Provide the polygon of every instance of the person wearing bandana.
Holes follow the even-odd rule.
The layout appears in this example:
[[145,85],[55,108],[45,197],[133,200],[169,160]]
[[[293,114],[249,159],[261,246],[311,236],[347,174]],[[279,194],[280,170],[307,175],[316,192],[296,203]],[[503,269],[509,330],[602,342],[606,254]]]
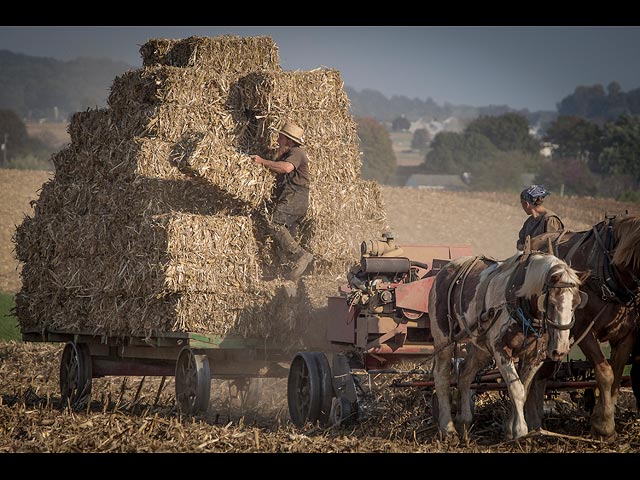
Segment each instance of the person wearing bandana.
[[563,222],[557,214],[547,209],[543,204],[544,198],[550,194],[542,185],[532,185],[521,192],[520,197],[522,208],[529,216],[524,223],[519,233],[516,249],[520,251],[524,250],[525,241],[527,236],[533,237],[548,232],[561,231],[565,228]]

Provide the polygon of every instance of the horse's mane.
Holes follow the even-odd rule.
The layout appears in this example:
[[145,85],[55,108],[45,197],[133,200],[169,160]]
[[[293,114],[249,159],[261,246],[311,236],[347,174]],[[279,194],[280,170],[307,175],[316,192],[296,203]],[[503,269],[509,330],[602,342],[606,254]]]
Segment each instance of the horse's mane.
[[616,241],[616,246],[612,261],[612,263],[621,267],[628,267],[634,270],[640,267],[640,250],[637,245],[640,241],[640,216],[624,216],[616,218],[613,227],[614,237]]
[[540,254],[533,254],[527,266],[527,270],[523,284],[520,289],[515,294],[520,297],[530,298],[534,295],[540,294],[543,290],[549,273],[552,269],[562,272],[560,282],[576,284],[576,288],[582,284],[576,271],[570,267],[562,260],[552,255]]

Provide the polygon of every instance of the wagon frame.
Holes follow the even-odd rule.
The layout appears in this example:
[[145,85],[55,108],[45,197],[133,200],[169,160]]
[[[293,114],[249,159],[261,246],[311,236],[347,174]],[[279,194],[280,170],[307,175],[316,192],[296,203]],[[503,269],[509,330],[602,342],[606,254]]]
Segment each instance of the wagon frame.
[[138,336],[112,336],[94,333],[57,330],[34,331],[26,330],[21,334],[25,342],[65,343],[60,362],[60,389],[62,406],[67,405],[77,410],[85,407],[90,401],[92,386],[92,379],[107,376],[148,376],[175,377],[176,404],[182,413],[195,414],[206,411],[209,404],[212,379],[231,380],[243,395],[259,395],[262,383],[255,381],[267,378],[285,378],[288,374],[291,355],[284,349],[264,340],[234,336],[211,335],[191,332],[166,332],[146,337]]

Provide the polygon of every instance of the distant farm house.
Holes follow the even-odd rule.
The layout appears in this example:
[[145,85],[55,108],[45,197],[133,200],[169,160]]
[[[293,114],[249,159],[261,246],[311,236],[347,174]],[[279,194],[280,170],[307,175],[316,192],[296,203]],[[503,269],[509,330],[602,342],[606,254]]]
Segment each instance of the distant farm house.
[[405,185],[408,187],[413,187],[427,189],[460,191],[468,189],[468,184],[464,182],[463,175],[431,174],[413,174],[408,179]]
[[444,131],[449,132],[462,132],[464,129],[464,121],[457,117],[449,117],[442,121],[439,121],[434,119],[430,120],[420,119],[411,123],[410,132],[413,133],[418,129],[426,129],[432,138],[439,133]]
[[549,142],[544,142],[540,151],[540,154],[544,156],[545,157],[550,158],[552,155],[554,151],[558,146]]

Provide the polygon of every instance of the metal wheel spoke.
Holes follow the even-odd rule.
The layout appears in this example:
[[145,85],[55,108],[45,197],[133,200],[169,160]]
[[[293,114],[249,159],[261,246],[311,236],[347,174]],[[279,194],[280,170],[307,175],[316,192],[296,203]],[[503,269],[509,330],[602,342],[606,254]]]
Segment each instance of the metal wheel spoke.
[[210,376],[208,360],[206,356],[201,355],[196,356],[190,348],[186,347],[179,354],[176,366],[175,380],[176,396],[176,402],[179,409],[184,413],[193,414],[207,409],[209,400],[210,382]]
[[84,407],[90,401],[91,391],[92,372],[91,357],[89,349],[87,345],[70,342],[65,347],[62,356],[60,368],[60,389],[62,406],[70,405],[73,409],[79,409]]

